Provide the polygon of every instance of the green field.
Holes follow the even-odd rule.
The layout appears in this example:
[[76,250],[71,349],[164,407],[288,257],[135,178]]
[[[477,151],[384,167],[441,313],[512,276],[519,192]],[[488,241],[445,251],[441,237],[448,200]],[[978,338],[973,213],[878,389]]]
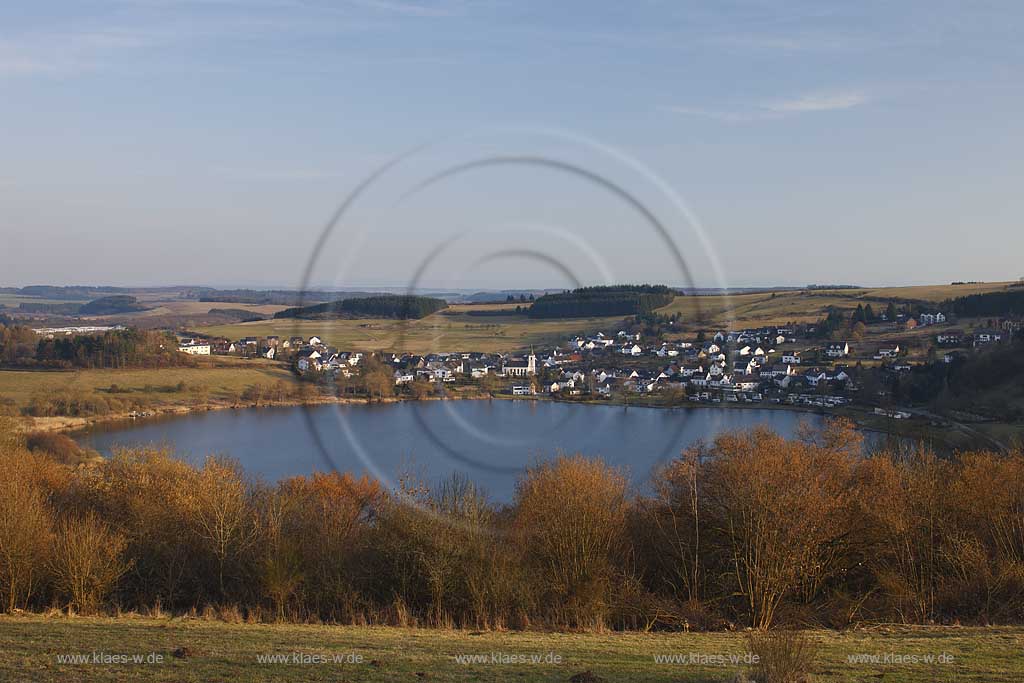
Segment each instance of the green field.
[[[605,682],[682,681],[731,681],[742,666],[711,663],[709,657],[747,654],[747,637],[741,633],[606,633],[477,632],[365,627],[230,624],[196,619],[102,618],[19,616],[0,618],[0,680],[41,682],[76,681],[237,681],[241,682],[302,681],[569,681],[572,676],[588,670]],[[814,682],[884,681],[914,683],[946,681],[989,683],[1019,681],[1024,677],[1024,628],[908,628],[896,627],[848,632],[813,631],[809,634],[817,650],[813,667]],[[151,658],[154,663],[59,663],[58,656],[95,654]],[[300,659],[318,655],[329,660],[324,663],[264,663],[256,658],[274,654],[293,658],[297,652]],[[903,663],[850,663],[850,655],[902,657]],[[699,663],[656,663],[655,656],[694,656]],[[488,662],[461,663],[456,657],[482,654]],[[505,659],[504,663],[489,661],[493,654]]]

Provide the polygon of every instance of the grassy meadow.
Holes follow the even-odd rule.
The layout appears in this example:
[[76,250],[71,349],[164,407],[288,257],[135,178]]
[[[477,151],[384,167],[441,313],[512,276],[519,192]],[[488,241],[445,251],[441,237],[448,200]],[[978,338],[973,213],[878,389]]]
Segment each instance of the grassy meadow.
[[326,321],[283,319],[205,327],[198,330],[205,334],[233,339],[248,336],[278,335],[282,337],[319,335],[330,344],[343,348],[367,350],[396,350],[424,353],[457,349],[485,352],[501,352],[527,348],[532,345],[549,345],[562,342],[570,335],[590,331],[607,330],[621,322],[622,317],[557,320],[532,320],[523,315],[479,316],[469,315],[467,311],[473,308],[497,308],[474,306],[455,306],[419,320],[355,319]]
[[[18,407],[27,405],[34,396],[56,393],[93,392],[108,393],[112,384],[116,384],[125,395],[145,399],[155,407],[178,405],[188,401],[192,394],[201,393],[211,401],[230,401],[246,388],[254,384],[271,384],[281,381],[295,384],[296,378],[285,365],[261,359],[245,360],[219,357],[216,361],[200,361],[196,367],[186,367],[147,369],[91,369],[60,371],[50,370],[31,371],[25,370],[0,370],[0,396],[12,399]],[[184,382],[184,391],[177,391],[178,384]]]
[[[119,619],[74,617],[0,616],[0,679],[42,683],[65,681],[229,681],[263,682],[278,681],[566,681],[586,671],[605,682],[732,681],[743,665],[713,663],[708,657],[744,655],[749,651],[746,634],[735,632],[709,633],[572,633],[471,631],[340,626],[235,624],[200,619],[124,617]],[[897,683],[932,683],[944,681],[990,683],[1018,681],[1024,678],[1024,628],[914,628],[892,627],[844,632],[809,631],[814,649],[813,679],[820,683],[882,680]],[[152,655],[153,663],[58,663],[58,655]],[[326,657],[326,663],[268,663],[257,660],[268,655],[292,655]],[[850,655],[918,657],[918,663],[851,663]],[[655,662],[655,656],[704,657],[696,663]],[[488,662],[461,663],[455,657],[484,654]],[[491,663],[494,654],[507,657],[505,663]]]

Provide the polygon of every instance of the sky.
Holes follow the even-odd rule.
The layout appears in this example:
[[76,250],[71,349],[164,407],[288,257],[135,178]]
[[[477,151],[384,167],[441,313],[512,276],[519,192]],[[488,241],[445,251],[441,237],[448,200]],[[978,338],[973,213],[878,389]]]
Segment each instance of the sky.
[[640,281],[703,287],[842,283],[870,285],[1013,279],[1024,275],[1024,2],[655,1],[605,2],[338,0],[83,0],[44,3],[13,0],[0,4],[0,285],[54,284],[510,288]]

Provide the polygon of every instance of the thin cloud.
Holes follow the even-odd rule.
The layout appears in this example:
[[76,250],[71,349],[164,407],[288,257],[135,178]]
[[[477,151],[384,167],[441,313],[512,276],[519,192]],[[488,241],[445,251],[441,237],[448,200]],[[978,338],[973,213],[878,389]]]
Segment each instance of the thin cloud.
[[740,122],[769,120],[807,113],[846,110],[869,103],[872,99],[867,93],[860,91],[838,91],[822,93],[810,93],[786,99],[776,100],[730,109],[714,109],[684,105],[661,106],[662,110],[678,114],[711,119],[726,122]]
[[850,109],[864,104],[870,101],[869,96],[862,92],[835,92],[831,93],[817,93],[807,94],[794,98],[767,103],[762,105],[763,108],[773,112],[786,113],[793,113],[827,111]]
[[125,51],[136,51],[170,42],[173,37],[156,30],[117,28],[46,33],[31,33],[0,41],[0,76],[62,76],[94,70],[106,61]]

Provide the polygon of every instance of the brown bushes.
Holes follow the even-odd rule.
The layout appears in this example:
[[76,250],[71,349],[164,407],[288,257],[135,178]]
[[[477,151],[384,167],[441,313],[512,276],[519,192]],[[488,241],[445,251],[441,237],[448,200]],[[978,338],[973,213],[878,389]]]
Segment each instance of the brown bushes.
[[[45,568],[49,556],[53,524],[51,511],[47,505],[42,491],[18,468],[6,468],[7,481],[0,491],[0,590],[2,590],[3,606],[7,611],[26,607],[45,577]],[[10,461],[4,465],[14,465]]]
[[550,618],[575,626],[603,625],[614,567],[614,552],[620,548],[627,514],[625,477],[599,460],[589,460],[578,455],[571,457],[563,456],[529,469],[517,487],[516,500],[515,534],[526,564],[537,582],[542,601]]
[[55,432],[35,432],[26,435],[26,445],[29,450],[41,452],[47,455],[57,462],[70,465],[76,465],[101,456],[95,451],[84,448],[67,435]]
[[814,623],[841,626],[855,621],[877,619],[924,623],[938,620],[1019,621],[1024,617],[1024,454],[969,453],[944,461],[922,451],[911,456],[880,454],[864,458],[850,425],[834,424],[824,431],[790,442],[763,430],[722,436],[710,447],[695,449],[665,469],[655,481],[655,497],[640,501],[647,531],[631,533],[646,571],[645,584],[653,593],[676,597],[678,615],[693,614],[694,597],[718,614],[763,628],[780,621],[792,624]]
[[54,539],[51,561],[54,586],[58,593],[68,598],[69,604],[82,613],[93,613],[111,591],[119,578],[128,570],[129,565],[122,557],[127,542],[122,535],[112,531],[94,512],[90,511],[81,516],[71,516],[60,521]]
[[264,618],[476,628],[722,628],[733,622],[756,626],[844,625],[869,620],[1024,622],[1024,454],[967,453],[948,461],[927,454],[863,456],[847,425],[787,440],[765,430],[725,435],[680,457],[656,475],[649,495],[630,496],[624,475],[598,461],[567,455],[526,470],[510,506],[496,507],[467,479],[456,476],[433,489],[417,484],[387,493],[374,481],[334,473],[289,479],[272,486],[248,483],[236,464],[212,458],[198,469],[161,450],[124,451],[107,460],[71,469],[26,448],[24,438],[5,427],[0,435],[0,586],[3,609],[65,607],[86,611],[108,608],[191,610],[249,620]]
[[479,490],[464,478],[456,476],[441,484],[433,496],[422,486],[404,486],[403,491],[382,500],[362,556],[369,560],[370,575],[363,578],[361,585],[377,603],[392,605],[389,616],[402,622],[447,627],[474,627],[503,626],[522,617],[528,596],[519,592],[513,551],[505,538],[504,526]]

